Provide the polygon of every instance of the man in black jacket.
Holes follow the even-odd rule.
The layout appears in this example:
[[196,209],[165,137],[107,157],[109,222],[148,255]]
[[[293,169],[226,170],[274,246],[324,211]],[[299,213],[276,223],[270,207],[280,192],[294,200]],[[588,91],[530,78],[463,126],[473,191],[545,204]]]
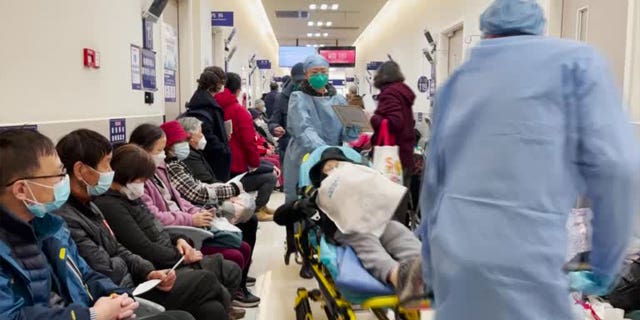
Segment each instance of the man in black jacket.
[[[131,252],[119,243],[102,213],[92,201],[92,197],[106,192],[111,185],[114,174],[110,166],[112,154],[110,142],[98,133],[85,129],[79,129],[65,136],[58,144],[57,149],[63,163],[70,175],[71,193],[69,200],[57,213],[65,219],[77,244],[81,256],[94,268],[123,286],[131,288],[145,280],[156,279],[162,280],[159,286],[141,296],[164,306],[168,309],[176,309],[188,311],[197,319],[209,319],[213,316],[220,319],[227,319],[230,308],[230,294],[221,283],[218,276],[212,272],[185,268],[167,274],[167,270],[155,270],[153,263]],[[223,275],[239,283],[241,271],[236,267]]]
[[[292,93],[299,90],[299,86],[305,79],[304,67],[302,63],[296,63],[291,70],[291,81],[284,84],[284,89],[277,96],[275,101],[273,113],[269,120],[269,129],[274,137],[279,138],[278,143],[280,163],[282,164],[282,170],[285,171],[284,162],[286,150],[290,139],[290,135],[286,130],[287,126],[287,122],[289,99]],[[288,224],[286,228],[287,236],[287,247],[285,255],[285,262],[288,262],[290,255],[295,253],[293,224]],[[304,278],[312,278],[310,270],[307,266],[302,268],[300,275]]]
[[276,98],[279,93],[278,90],[278,84],[275,82],[271,82],[270,85],[270,92],[266,94],[263,100],[265,103],[266,113],[268,120],[273,115]]
[[229,143],[229,133],[225,131],[224,120],[224,112],[212,96],[221,90],[224,84],[224,80],[219,77],[215,71],[217,67],[208,67],[201,75],[198,81],[198,88],[195,92],[186,106],[187,110],[181,117],[194,117],[203,122],[202,129],[207,142],[205,149],[203,151],[205,158],[214,171],[216,178],[222,181],[228,181],[230,178],[231,154]]
[[284,85],[284,89],[276,97],[272,114],[269,118],[269,129],[274,137],[279,138],[278,143],[280,160],[280,164],[284,164],[284,157],[290,138],[290,136],[286,130],[287,126],[288,105],[291,93],[299,90],[299,86],[305,79],[303,64],[298,62],[291,70],[291,81],[290,81]]

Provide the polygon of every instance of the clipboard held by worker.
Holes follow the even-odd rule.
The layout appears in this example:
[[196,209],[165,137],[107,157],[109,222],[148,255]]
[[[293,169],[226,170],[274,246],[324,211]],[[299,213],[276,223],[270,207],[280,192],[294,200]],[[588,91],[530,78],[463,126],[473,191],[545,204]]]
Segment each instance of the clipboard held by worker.
[[333,108],[344,127],[351,126],[358,126],[361,132],[373,132],[373,129],[370,124],[369,119],[364,111],[360,106],[346,105],[334,105]]

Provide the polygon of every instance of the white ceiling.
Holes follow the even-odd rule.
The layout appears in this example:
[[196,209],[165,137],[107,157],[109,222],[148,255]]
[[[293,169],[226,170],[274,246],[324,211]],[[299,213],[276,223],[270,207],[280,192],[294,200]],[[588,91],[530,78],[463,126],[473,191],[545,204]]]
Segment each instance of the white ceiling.
[[[298,44],[302,46],[309,44],[332,46],[338,45],[345,46],[351,46],[388,0],[262,0],[268,17],[280,45],[296,45],[296,39],[300,40]],[[309,18],[276,18],[276,12],[280,10],[291,11],[309,11]],[[333,22],[331,27],[308,26],[308,21]],[[329,6],[329,10],[309,10],[309,4],[315,4],[319,7],[323,3]],[[333,4],[339,4],[339,9],[335,11],[330,9]],[[314,37],[308,37],[308,33],[312,33]],[[321,37],[315,37],[316,33],[320,33]],[[327,37],[323,37],[325,33],[329,33]]]

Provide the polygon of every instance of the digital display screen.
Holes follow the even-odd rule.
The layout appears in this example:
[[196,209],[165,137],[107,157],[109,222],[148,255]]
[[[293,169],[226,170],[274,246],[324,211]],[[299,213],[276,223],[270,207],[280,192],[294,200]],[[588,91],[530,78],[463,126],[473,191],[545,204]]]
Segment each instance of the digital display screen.
[[281,46],[279,49],[279,67],[285,67],[289,68],[294,66],[295,64],[304,62],[307,57],[317,54],[316,48],[310,47]]
[[319,49],[319,54],[325,57],[329,62],[331,67],[355,67],[356,59],[356,47],[324,47]]

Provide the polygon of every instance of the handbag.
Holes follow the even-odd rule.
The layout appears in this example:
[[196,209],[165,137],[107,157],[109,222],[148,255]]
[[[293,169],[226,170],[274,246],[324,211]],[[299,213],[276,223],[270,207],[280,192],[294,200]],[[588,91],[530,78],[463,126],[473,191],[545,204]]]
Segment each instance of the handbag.
[[378,138],[375,147],[374,147],[372,167],[383,173],[383,175],[392,181],[399,184],[403,185],[403,172],[399,154],[399,147],[395,143],[395,138],[390,134],[388,126],[388,120],[384,119],[380,125]]

